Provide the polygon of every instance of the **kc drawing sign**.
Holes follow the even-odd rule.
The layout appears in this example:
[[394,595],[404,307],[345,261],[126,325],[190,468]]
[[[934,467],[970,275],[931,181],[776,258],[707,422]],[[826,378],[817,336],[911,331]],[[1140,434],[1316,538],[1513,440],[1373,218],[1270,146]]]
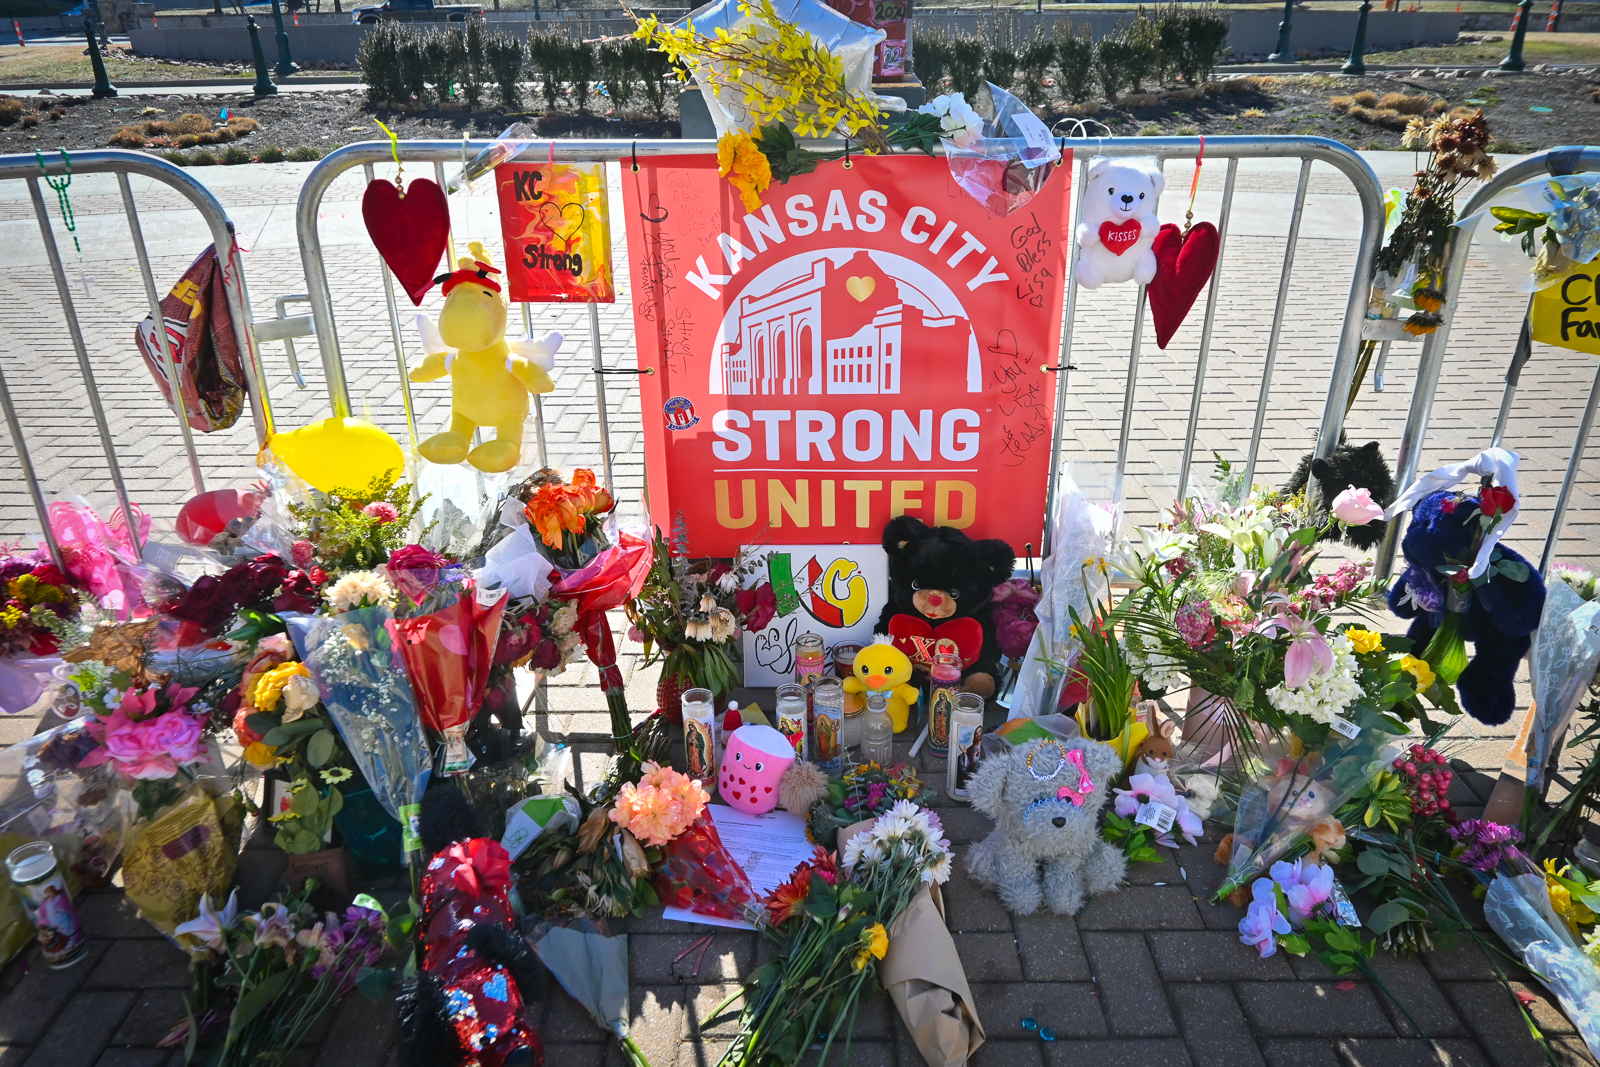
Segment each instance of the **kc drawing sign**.
[[681,511],[697,552],[728,557],[766,531],[768,543],[818,544],[877,541],[884,522],[901,513],[1021,545],[1041,537],[1055,378],[1040,370],[1058,351],[1070,161],[1036,199],[1010,217],[994,216],[953,182],[943,159],[896,155],[823,163],[815,173],[767,189],[761,210],[748,214],[709,156],[642,159],[637,174],[624,167],[623,183],[639,364],[656,372],[641,379],[652,519],[666,530]]

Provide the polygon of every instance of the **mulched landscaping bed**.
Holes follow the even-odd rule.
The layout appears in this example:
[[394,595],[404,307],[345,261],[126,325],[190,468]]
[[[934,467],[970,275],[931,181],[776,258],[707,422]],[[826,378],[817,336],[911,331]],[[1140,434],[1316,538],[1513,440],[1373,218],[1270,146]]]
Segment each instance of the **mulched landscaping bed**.
[[[1328,100],[1369,91],[1380,97],[1394,93],[1445,101],[1443,108],[1483,106],[1500,152],[1527,152],[1562,144],[1600,144],[1600,106],[1592,95],[1600,79],[1586,72],[1530,72],[1518,75],[1467,73],[1455,77],[1430,70],[1352,78],[1323,74],[1232,78],[1206,94],[1179,90],[1066,109],[1058,100],[1042,110],[1051,123],[1071,113],[1106,123],[1115,136],[1151,135],[1296,134],[1325,136],[1361,149],[1399,149],[1405,116],[1367,115],[1377,123],[1334,112]],[[516,121],[529,122],[544,136],[588,138],[679,137],[677,117],[660,120],[633,113],[621,118],[571,110],[511,112],[502,109],[394,111],[370,106],[362,90],[315,93],[288,93],[256,100],[247,95],[126,97],[99,101],[78,98],[22,97],[25,107],[39,115],[37,126],[25,127],[19,122],[0,130],[0,153],[62,148],[106,147],[121,128],[195,112],[219,118],[223,106],[233,115],[255,119],[260,127],[236,143],[235,162],[269,148],[330,150],[343,144],[382,137],[373,119],[380,118],[404,138],[491,138]],[[229,147],[215,144],[207,149],[214,157]],[[172,145],[157,143],[151,150],[168,151]],[[153,107],[162,114],[140,114]]]

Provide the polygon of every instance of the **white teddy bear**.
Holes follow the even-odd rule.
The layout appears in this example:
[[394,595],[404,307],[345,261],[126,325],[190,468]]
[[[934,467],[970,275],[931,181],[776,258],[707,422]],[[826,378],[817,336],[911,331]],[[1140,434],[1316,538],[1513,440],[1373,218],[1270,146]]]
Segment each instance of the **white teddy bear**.
[[1152,246],[1160,225],[1156,207],[1164,186],[1164,176],[1153,163],[1147,165],[1101,157],[1091,163],[1077,234],[1081,251],[1075,272],[1078,285],[1095,290],[1103,284],[1133,280],[1144,286],[1150,283],[1158,269]]

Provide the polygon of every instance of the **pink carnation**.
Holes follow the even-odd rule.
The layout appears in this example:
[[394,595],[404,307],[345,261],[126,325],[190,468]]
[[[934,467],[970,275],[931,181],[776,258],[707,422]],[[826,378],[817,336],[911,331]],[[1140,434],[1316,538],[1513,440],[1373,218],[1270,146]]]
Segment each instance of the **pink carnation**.
[[384,501],[373,501],[362,508],[362,513],[377,520],[381,523],[389,523],[398,520],[398,513],[394,505]]
[[296,566],[303,569],[311,565],[315,558],[315,547],[310,541],[298,540],[291,545],[291,557]]

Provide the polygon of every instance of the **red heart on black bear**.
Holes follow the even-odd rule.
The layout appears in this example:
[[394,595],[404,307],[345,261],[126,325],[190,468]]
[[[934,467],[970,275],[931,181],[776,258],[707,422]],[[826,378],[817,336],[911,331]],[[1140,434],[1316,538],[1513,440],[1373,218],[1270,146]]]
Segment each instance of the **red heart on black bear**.
[[1214,271],[1220,253],[1220,237],[1214,224],[1202,222],[1193,226],[1185,236],[1176,224],[1164,224],[1156,235],[1152,249],[1157,259],[1157,273],[1146,289],[1159,348],[1164,349],[1181,324]]
[[891,617],[888,630],[895,646],[916,664],[926,667],[930,665],[934,643],[941,638],[956,641],[963,667],[970,666],[981,654],[983,642],[982,624],[972,617],[956,618],[935,627],[921,618],[906,614],[897,614]]
[[448,203],[444,193],[436,183],[428,179],[413,180],[402,197],[393,182],[379,179],[369,183],[362,200],[362,216],[369,235],[381,256],[416,307],[432,286],[439,263],[446,250],[450,226]]

